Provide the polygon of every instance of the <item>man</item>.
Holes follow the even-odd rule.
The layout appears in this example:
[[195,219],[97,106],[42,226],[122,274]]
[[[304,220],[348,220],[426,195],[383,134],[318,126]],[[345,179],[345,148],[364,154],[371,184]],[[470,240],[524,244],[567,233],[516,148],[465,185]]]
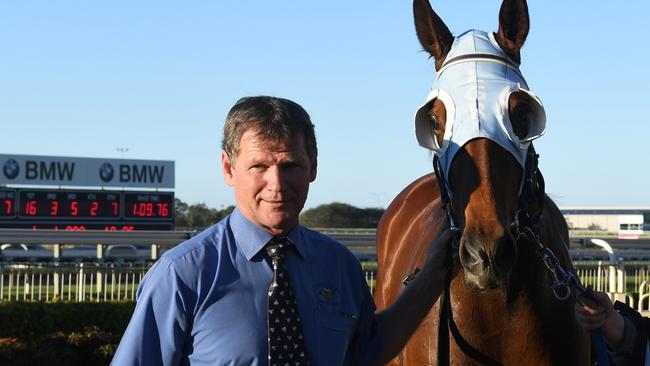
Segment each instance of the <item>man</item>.
[[[313,126],[306,111],[296,103],[285,99],[261,96],[240,99],[230,111],[225,122],[221,159],[225,180],[235,191],[236,208],[230,216],[191,239],[166,252],[145,276],[139,288],[136,309],[113,359],[113,365],[145,364],[150,365],[244,365],[285,364],[279,357],[291,357],[292,364],[331,365],[361,365],[384,364],[399,352],[440,294],[443,284],[445,256],[452,233],[445,231],[432,243],[427,263],[393,306],[377,314],[358,260],[341,243],[298,224],[298,217],[307,197],[309,186],[317,176],[317,148]],[[275,338],[277,315],[285,312],[299,315],[281,319],[282,332],[293,329],[289,350],[296,348],[298,352],[278,354],[277,349],[288,347]],[[277,284],[296,295],[291,300],[285,299],[288,308],[274,308]],[[274,255],[279,243],[289,248],[278,260]],[[281,281],[285,274],[291,281]]]

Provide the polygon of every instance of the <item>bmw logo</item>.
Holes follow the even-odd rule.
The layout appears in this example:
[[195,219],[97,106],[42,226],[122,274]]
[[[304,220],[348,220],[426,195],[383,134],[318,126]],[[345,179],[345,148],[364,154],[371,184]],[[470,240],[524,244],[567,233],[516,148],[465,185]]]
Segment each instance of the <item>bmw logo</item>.
[[6,178],[14,180],[19,174],[19,165],[17,161],[13,159],[10,159],[5,162],[3,169],[3,172]]
[[111,181],[113,179],[114,175],[114,169],[110,163],[105,163],[103,164],[102,164],[99,170],[99,174],[102,181],[107,182]]

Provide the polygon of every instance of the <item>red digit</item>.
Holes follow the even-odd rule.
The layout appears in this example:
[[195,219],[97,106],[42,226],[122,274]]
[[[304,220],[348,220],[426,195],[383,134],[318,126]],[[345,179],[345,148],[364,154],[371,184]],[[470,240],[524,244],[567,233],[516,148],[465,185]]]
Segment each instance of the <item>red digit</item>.
[[77,216],[78,214],[78,202],[76,201],[72,201],[71,206],[71,215],[73,216]]
[[50,214],[52,216],[57,216],[58,214],[58,201],[51,201],[51,205]]
[[118,214],[119,205],[118,202],[112,202],[113,209],[114,215],[115,216],[119,215]]
[[91,204],[91,209],[90,213],[92,217],[97,216],[97,212],[98,206],[99,206],[97,201],[92,201]]
[[67,227],[66,225],[66,230],[69,231],[84,231],[86,230],[85,226],[81,225],[68,225]]
[[7,215],[11,215],[12,207],[12,200],[7,199],[3,202],[5,202],[6,208],[6,213]]
[[140,203],[138,212],[140,217],[142,217],[146,216],[146,203]]
[[157,203],[158,209],[158,216],[161,217],[167,217],[169,213],[168,204],[166,203]]
[[149,217],[153,216],[153,207],[154,209],[153,203],[147,203],[146,206],[146,216]]
[[26,204],[25,211],[27,215],[32,216],[36,215],[37,210],[36,201],[32,200],[30,200],[26,202]]

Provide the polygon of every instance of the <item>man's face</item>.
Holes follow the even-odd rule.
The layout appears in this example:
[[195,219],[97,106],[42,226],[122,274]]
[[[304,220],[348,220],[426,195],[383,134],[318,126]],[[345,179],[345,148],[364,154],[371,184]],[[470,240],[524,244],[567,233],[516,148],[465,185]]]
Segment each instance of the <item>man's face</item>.
[[257,225],[263,228],[275,236],[285,234],[297,224],[299,214],[302,209],[308,194],[309,184],[316,178],[316,168],[308,157],[303,139],[300,135],[282,143],[270,142],[257,135],[256,131],[248,130],[241,137],[238,156],[233,161],[222,150],[222,164],[226,183],[235,188],[235,197],[237,205],[244,216]]

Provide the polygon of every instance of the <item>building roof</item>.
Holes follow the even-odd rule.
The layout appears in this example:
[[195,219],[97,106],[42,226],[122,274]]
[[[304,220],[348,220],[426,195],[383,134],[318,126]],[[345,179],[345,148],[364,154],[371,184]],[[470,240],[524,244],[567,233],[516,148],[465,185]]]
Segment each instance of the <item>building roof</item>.
[[650,214],[650,207],[636,206],[609,206],[611,207],[599,206],[601,207],[595,206],[591,207],[587,206],[567,206],[565,207],[560,207],[560,211],[564,214],[585,214],[583,215],[593,214]]

